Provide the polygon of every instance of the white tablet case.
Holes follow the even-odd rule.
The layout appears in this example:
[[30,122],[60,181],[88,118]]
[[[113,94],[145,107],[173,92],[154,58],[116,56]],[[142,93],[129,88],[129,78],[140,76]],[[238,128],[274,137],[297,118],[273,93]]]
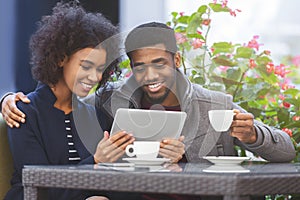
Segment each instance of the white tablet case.
[[146,141],[160,141],[164,138],[177,138],[180,136],[186,117],[186,112],[173,111],[151,110],[137,109],[133,109],[119,108],[116,113],[112,127],[111,131],[111,135],[115,134],[118,130],[124,130],[132,133],[137,141],[141,140]]

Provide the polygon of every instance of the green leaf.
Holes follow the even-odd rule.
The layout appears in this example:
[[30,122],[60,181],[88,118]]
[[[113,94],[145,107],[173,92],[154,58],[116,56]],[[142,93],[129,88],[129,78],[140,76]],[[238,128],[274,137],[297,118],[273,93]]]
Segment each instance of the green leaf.
[[202,85],[205,84],[205,80],[202,76],[196,75],[194,77],[193,75],[192,82]]
[[289,120],[289,112],[288,110],[284,108],[280,108],[277,114],[278,120],[281,125],[282,129],[283,127],[284,126],[285,126]]
[[186,42],[185,42],[182,44],[181,44],[187,52],[188,51],[189,51],[192,47],[188,41]]
[[209,77],[211,78],[210,79],[216,82],[217,82],[228,85],[241,85],[243,84],[239,82],[231,79],[228,79],[224,77],[213,75]]
[[251,48],[245,47],[239,47],[238,49],[237,47],[235,58],[251,58],[254,52],[255,51]]
[[229,12],[229,8],[227,7],[223,7],[221,4],[209,3],[210,8],[215,12]]
[[197,33],[198,26],[199,28],[201,25],[202,20],[201,15],[200,13],[194,13],[189,17],[188,21],[187,32],[187,34],[193,34]]
[[300,91],[299,90],[294,88],[291,88],[284,91],[285,96],[286,95],[292,95],[294,97],[300,94]]
[[261,68],[263,67],[256,67],[255,69],[258,74],[263,78],[265,82],[269,82],[267,83],[274,85],[272,84],[277,84],[279,81],[278,77],[273,73],[268,73],[265,68],[266,67]]
[[198,8],[197,12],[201,14],[202,14],[206,13],[208,6],[206,5],[202,5]]
[[176,18],[178,14],[178,12],[171,12],[171,15],[174,17],[172,18]]
[[268,63],[273,61],[268,57],[266,56],[261,56],[256,58],[256,63],[260,66],[265,68]]
[[244,89],[240,90],[240,92],[236,94],[236,98],[237,98],[249,101],[257,99],[257,97],[253,90],[254,89],[246,88],[247,89],[243,88]]
[[181,16],[178,18],[178,22],[183,24],[187,24],[187,22],[189,18],[189,16]]
[[197,38],[205,40],[205,39],[201,34],[195,33],[197,34],[194,33],[192,34],[187,34],[187,37],[190,38]]
[[229,66],[231,67],[236,65],[236,63],[232,62],[233,61],[228,58],[229,57],[223,56],[220,56],[216,57],[212,59],[213,61],[214,62],[218,65],[225,66]]
[[[263,101],[259,101],[258,98],[259,97],[258,94],[262,89],[264,89],[265,84],[264,83],[252,84],[248,84],[244,82],[243,83],[243,87],[241,91],[240,89],[236,95],[238,96],[238,97],[243,99],[247,101],[253,100],[254,102],[252,102],[252,107],[256,107],[260,108],[263,106],[259,103],[263,103]],[[254,104],[255,103],[255,106]]]
[[285,98],[284,101],[289,103],[298,107],[300,106],[300,99],[289,98]]
[[270,86],[267,84],[263,84],[262,89],[259,90],[257,94],[258,98],[260,96],[264,96],[268,94],[269,92],[270,94]]
[[247,109],[247,111],[253,114],[256,119],[258,117],[261,116],[262,110],[255,107],[249,107],[251,108]]
[[130,68],[130,60],[128,59],[123,60],[121,63],[120,61],[119,67],[122,69],[126,68]]
[[217,48],[232,48],[233,45],[231,43],[227,42],[216,42],[218,43],[214,43],[212,47]]
[[248,59],[238,59],[237,58],[236,63],[241,70],[243,74],[245,72],[248,70],[249,70],[249,68],[248,63],[249,63]]
[[186,27],[184,26],[178,26],[173,30],[176,32],[185,33],[186,31]]
[[296,126],[296,128],[300,127],[300,121],[295,121],[297,122],[293,122],[291,123],[286,125],[285,127],[288,128],[295,128]]
[[215,83],[209,83],[208,85],[204,85],[205,88],[212,90],[218,91],[225,92],[224,89],[224,85],[223,84]]
[[241,74],[242,74],[240,69],[238,68],[229,68],[227,71],[227,78],[231,80],[234,80],[238,82],[240,79],[241,78]]
[[89,94],[91,94],[95,93],[98,87],[98,84],[96,84],[89,92]]
[[191,71],[192,75],[196,75],[198,72],[195,70],[193,70]]
[[212,46],[213,50],[214,48],[213,55],[215,55],[221,53],[232,53],[234,51],[234,47],[231,43],[225,42],[217,42],[219,43],[214,43]]

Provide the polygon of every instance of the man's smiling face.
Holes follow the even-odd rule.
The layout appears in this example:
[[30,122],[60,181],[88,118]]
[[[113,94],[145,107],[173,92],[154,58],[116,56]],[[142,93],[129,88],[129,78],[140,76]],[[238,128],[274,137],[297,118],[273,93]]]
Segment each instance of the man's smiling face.
[[169,99],[170,90],[175,91],[176,84],[176,67],[175,62],[176,56],[166,51],[164,45],[161,44],[150,47],[146,47],[142,49],[134,50],[130,55],[133,69],[133,73],[136,80],[142,88],[145,93],[147,100],[153,104],[160,104]]

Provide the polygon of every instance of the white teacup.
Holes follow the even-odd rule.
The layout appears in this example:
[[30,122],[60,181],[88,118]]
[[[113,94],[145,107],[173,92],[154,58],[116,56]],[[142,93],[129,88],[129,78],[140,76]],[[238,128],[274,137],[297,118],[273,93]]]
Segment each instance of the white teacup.
[[153,159],[157,158],[160,146],[160,142],[156,141],[136,141],[132,144],[128,145],[127,146],[125,150],[127,156],[131,157],[135,156],[139,159]]
[[223,131],[227,131],[230,127],[232,123],[233,119],[233,118],[235,114],[233,110],[212,110],[208,111],[210,123],[215,130],[218,131],[222,132]]

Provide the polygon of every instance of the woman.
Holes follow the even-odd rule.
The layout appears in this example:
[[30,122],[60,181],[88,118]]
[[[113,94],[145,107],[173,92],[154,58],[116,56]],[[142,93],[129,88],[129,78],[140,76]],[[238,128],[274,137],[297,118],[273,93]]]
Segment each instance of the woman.
[[[135,138],[125,132],[119,132],[116,136],[110,137],[107,131],[103,132],[100,127],[93,108],[81,102],[76,98],[86,96],[94,86],[105,84],[113,67],[112,63],[113,57],[117,51],[118,41],[109,38],[117,33],[117,29],[105,18],[100,14],[88,13],[76,3],[58,3],[53,9],[52,15],[44,16],[38,24],[38,29],[32,36],[30,41],[32,71],[33,76],[39,83],[35,91],[31,92],[28,96],[31,101],[30,105],[18,102],[19,107],[31,117],[17,129],[8,129],[9,141],[14,161],[15,171],[12,180],[12,187],[4,199],[23,200],[22,173],[23,165],[57,165],[80,164],[92,164],[100,162],[113,162],[124,154],[124,147],[133,142]],[[57,189],[49,189],[43,194],[45,199],[85,199],[94,195],[87,191],[81,191]]]

